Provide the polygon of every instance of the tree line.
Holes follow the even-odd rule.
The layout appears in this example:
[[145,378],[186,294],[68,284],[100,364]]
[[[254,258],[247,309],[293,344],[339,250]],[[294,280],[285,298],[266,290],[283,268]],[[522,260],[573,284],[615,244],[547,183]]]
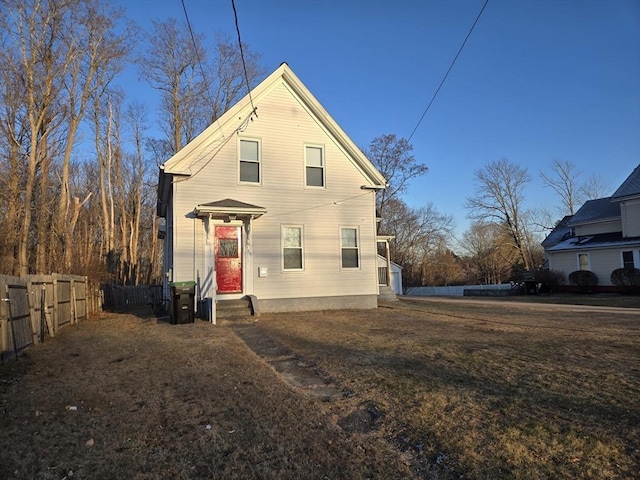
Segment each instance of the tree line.
[[506,159],[491,161],[474,173],[475,188],[464,204],[472,223],[458,240],[454,236],[455,223],[453,217],[439,211],[430,203],[422,207],[409,207],[401,198],[412,180],[428,172],[427,166],[417,161],[411,152],[413,148],[406,140],[392,134],[376,137],[364,151],[389,182],[391,187],[378,196],[379,232],[391,236],[390,247],[392,260],[403,266],[403,286],[478,284],[497,284],[518,279],[521,273],[543,268],[544,258],[541,241],[565,215],[572,215],[586,200],[604,197],[609,187],[599,177],[592,175],[583,180],[583,174],[569,161],[553,160],[545,171],[539,171],[540,179],[556,194],[560,206],[556,212],[528,208],[524,188],[533,180],[528,170]]
[[[156,282],[161,278],[162,258],[158,236],[158,219],[155,215],[157,168],[247,92],[239,46],[221,34],[211,41],[201,35],[192,35],[186,25],[174,19],[155,22],[146,32],[125,17],[123,11],[99,0],[0,0],[0,163],[4,172],[0,194],[0,273],[18,275],[55,272],[83,274],[106,281],[131,284]],[[139,74],[160,97],[161,135],[153,137],[149,129],[147,106],[128,95],[117,83],[126,67],[136,63]],[[259,56],[243,45],[248,79],[253,84],[263,72],[258,64]]]

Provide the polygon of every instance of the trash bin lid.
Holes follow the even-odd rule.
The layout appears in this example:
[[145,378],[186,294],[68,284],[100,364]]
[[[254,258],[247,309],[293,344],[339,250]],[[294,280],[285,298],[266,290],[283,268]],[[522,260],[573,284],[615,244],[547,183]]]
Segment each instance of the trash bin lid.
[[170,285],[172,287],[193,287],[197,284],[196,283],[195,281],[184,281],[180,282],[171,282]]

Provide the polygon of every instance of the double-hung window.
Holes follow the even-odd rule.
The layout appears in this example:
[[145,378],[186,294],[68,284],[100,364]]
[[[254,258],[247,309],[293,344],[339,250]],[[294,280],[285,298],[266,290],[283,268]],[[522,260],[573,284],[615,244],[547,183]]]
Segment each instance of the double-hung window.
[[258,140],[248,139],[240,139],[239,178],[240,182],[255,183],[260,183],[261,179],[260,164],[260,143]]
[[287,271],[303,270],[303,231],[302,226],[282,226],[282,241],[283,263],[283,269]]
[[305,148],[305,178],[306,186],[311,187],[325,187],[325,168],[324,149],[319,146],[306,145]]
[[359,268],[359,251],[358,232],[357,228],[345,227],[341,229],[341,264],[342,268]]
[[622,258],[623,268],[634,268],[635,266],[633,251],[623,251],[622,254]]
[[580,253],[582,254],[578,254],[578,258],[579,270],[590,270],[589,257],[590,256],[586,253]]

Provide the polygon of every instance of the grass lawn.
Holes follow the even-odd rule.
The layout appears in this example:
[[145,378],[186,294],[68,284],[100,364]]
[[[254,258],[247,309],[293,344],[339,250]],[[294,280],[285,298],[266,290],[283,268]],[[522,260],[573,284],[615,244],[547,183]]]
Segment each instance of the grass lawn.
[[376,414],[372,433],[395,445],[422,478],[594,478],[635,478],[640,470],[640,319],[635,315],[537,311],[504,303],[474,305],[463,303],[400,302],[373,312],[309,313],[264,316],[257,325],[308,360],[353,396],[330,405],[337,419],[364,404]]
[[29,350],[25,356],[0,366],[0,479],[74,479],[119,478],[150,479],[359,479],[634,478],[640,470],[640,317],[607,313],[538,311],[503,302],[486,304],[405,302],[389,303],[376,310],[263,314],[255,328],[278,340],[344,392],[342,397],[327,403],[285,383],[268,364],[252,353],[231,329],[199,322],[189,325],[169,325],[144,316],[106,314],[62,330],[59,336]]
[[522,302],[538,304],[558,304],[585,305],[626,308],[640,308],[640,295],[627,295],[612,293],[590,294],[552,293],[554,294],[528,295],[522,295],[498,297],[463,297],[469,299],[482,299],[506,302]]

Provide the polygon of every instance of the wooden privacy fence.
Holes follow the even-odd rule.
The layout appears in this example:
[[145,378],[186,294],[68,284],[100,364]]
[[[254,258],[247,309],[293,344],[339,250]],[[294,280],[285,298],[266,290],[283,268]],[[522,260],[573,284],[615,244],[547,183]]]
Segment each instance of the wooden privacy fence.
[[62,326],[75,323],[102,309],[103,294],[98,285],[94,286],[83,276],[53,274],[55,275],[30,275],[24,278],[0,275],[0,357],[2,362],[34,344],[43,342],[47,335],[54,336]]

